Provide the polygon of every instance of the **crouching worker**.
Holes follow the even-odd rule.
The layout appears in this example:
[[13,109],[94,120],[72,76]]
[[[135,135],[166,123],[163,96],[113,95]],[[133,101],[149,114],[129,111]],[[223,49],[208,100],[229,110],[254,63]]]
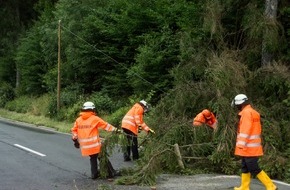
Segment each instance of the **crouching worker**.
[[[95,179],[99,177],[98,162],[98,157],[101,150],[101,140],[99,134],[99,127],[107,131],[111,132],[115,131],[116,132],[121,132],[121,131],[100,118],[101,117],[96,116],[95,105],[91,102],[85,102],[81,110],[80,115],[76,120],[72,129],[71,128],[72,135],[72,139],[76,148],[80,148],[82,156],[90,156],[91,175],[91,179]],[[112,165],[108,159],[107,163],[108,175],[107,177],[111,178],[119,174],[119,172],[113,169]]]
[[209,109],[204,109],[203,111],[196,115],[194,119],[193,120],[193,126],[200,126],[204,124],[214,129],[218,128],[217,127],[218,120],[216,119],[215,114],[208,110]]

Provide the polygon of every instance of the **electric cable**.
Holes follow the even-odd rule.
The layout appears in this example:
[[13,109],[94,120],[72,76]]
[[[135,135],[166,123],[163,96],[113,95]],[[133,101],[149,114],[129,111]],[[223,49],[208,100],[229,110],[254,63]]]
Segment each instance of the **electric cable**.
[[[117,60],[105,53],[101,50],[96,47],[79,36],[64,26],[62,24],[61,28],[62,28],[66,31],[70,33],[77,38],[82,41],[86,43],[93,48],[98,52],[99,52],[114,62],[120,65],[127,70],[128,70],[130,69],[123,64],[117,61]],[[163,93],[165,93],[165,91],[155,86],[154,84],[142,77],[138,73],[134,72],[133,74],[139,78],[140,79],[154,87],[156,89],[162,92]]]

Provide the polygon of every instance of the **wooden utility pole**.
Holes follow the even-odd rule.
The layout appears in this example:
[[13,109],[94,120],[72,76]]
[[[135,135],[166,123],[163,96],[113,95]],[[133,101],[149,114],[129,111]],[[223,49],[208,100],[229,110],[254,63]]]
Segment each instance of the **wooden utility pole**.
[[57,112],[59,112],[60,108],[60,98],[61,82],[61,68],[60,70],[61,64],[61,42],[60,44],[61,38],[61,20],[59,20],[58,31],[58,73],[57,90]]

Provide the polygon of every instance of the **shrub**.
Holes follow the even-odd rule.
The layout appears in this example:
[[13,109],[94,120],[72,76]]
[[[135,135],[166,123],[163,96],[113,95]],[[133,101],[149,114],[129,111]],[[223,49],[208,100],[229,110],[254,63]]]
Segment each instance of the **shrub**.
[[48,109],[51,97],[49,94],[45,94],[37,98],[33,98],[31,105],[29,110],[26,111],[30,113],[33,115],[40,116],[40,115],[45,116],[47,115],[49,111]]
[[122,119],[125,115],[126,113],[130,108],[131,107],[122,107],[120,108],[113,113],[107,116],[106,119],[108,122],[116,127],[120,127],[119,128],[121,127],[121,123]]
[[8,101],[4,108],[10,111],[14,111],[20,113],[27,113],[30,109],[32,104],[34,100],[34,98],[31,98],[27,96],[23,96],[19,97],[9,102]]
[[104,114],[112,113],[113,110],[116,109],[115,104],[112,100],[107,94],[100,92],[95,92],[90,96],[90,100],[88,101],[92,101],[95,104],[96,108],[96,112],[101,115],[106,115]]
[[1,83],[0,84],[0,105],[1,107],[5,106],[5,104],[9,101],[13,100],[15,96],[15,93],[13,88],[10,84],[3,82]]

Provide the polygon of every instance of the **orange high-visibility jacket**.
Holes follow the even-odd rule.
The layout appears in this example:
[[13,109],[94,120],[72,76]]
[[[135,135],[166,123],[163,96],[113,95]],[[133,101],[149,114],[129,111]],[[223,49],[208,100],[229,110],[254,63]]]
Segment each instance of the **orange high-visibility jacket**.
[[136,103],[127,113],[122,120],[122,128],[128,129],[136,135],[138,135],[138,127],[141,126],[143,130],[147,131],[147,133],[150,129],[143,120],[144,108],[138,103]]
[[71,128],[72,134],[73,136],[77,136],[79,142],[82,155],[83,156],[87,156],[95,154],[98,154],[101,150],[101,141],[99,135],[99,131],[98,129],[99,127],[108,131],[112,131],[116,128],[114,127],[97,116],[96,116],[94,112],[81,112],[79,117],[76,120],[72,129]]
[[210,119],[207,120],[201,111],[200,113],[196,115],[196,116],[193,120],[193,126],[200,126],[204,124],[205,124],[214,129],[218,126],[217,125],[218,122],[214,114],[212,112],[211,115]]
[[261,130],[260,114],[249,105],[246,105],[239,113],[240,119],[237,134],[236,146],[235,151],[235,155],[248,157],[255,156],[262,156],[263,154],[263,150],[261,142]]

